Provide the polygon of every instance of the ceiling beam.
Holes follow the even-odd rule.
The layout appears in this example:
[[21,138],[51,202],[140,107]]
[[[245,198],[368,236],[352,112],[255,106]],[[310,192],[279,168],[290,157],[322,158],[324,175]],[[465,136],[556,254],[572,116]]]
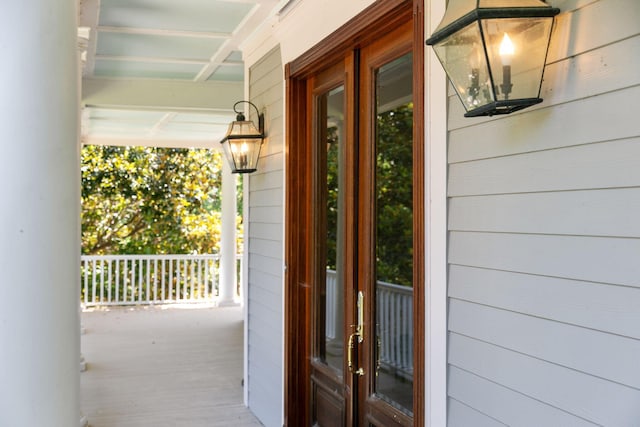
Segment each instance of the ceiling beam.
[[135,62],[158,63],[184,64],[189,65],[205,65],[209,63],[209,62],[205,60],[195,59],[175,58],[167,57],[151,57],[133,56],[111,55],[95,55],[95,59],[98,60],[119,61],[124,62]]
[[81,140],[81,144],[88,145],[125,146],[138,146],[153,147],[176,148],[203,148],[221,151],[221,146],[218,140],[178,140],[143,138],[117,138],[99,137],[83,136]]
[[122,27],[108,26],[98,26],[97,31],[101,32],[142,35],[167,36],[200,38],[215,39],[227,39],[232,37],[232,34],[228,33],[205,32],[197,31],[171,30],[165,29],[143,28]]
[[268,17],[272,12],[274,6],[278,0],[262,0],[256,4],[237,27],[233,34],[233,37],[225,42],[220,48],[217,53],[212,56],[208,65],[204,67],[198,74],[195,79],[197,81],[204,81],[211,76],[226,59],[232,51],[241,50],[239,45],[257,29]]
[[126,79],[82,78],[82,105],[87,106],[109,108],[120,108],[146,110],[180,111],[199,112],[231,112],[234,103],[244,98],[244,82],[224,82],[204,81],[200,82],[152,79]]

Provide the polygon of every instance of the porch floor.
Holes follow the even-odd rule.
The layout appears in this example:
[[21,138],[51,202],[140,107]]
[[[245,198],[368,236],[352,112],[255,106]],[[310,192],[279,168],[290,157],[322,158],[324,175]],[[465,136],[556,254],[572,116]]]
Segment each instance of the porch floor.
[[87,370],[81,374],[81,410],[91,427],[136,427],[140,426],[171,427],[225,426],[244,427],[261,425],[243,404],[242,370],[243,362],[243,334],[242,311],[241,307],[207,308],[181,308],[148,307],[144,308],[116,308],[105,311],[82,312],[82,324],[85,330],[81,340],[82,353],[87,364]]

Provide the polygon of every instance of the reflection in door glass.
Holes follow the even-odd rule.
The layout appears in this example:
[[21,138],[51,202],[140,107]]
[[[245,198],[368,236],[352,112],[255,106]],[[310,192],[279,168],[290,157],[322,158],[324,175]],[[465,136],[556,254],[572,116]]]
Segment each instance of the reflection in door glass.
[[382,399],[408,413],[412,413],[413,401],[413,183],[413,108],[412,85],[412,55],[408,54],[378,69],[376,75],[376,277],[376,317],[377,327],[376,346],[377,368],[375,379],[375,393]]
[[341,372],[343,368],[344,341],[342,328],[344,315],[343,254],[342,236],[344,231],[343,206],[342,195],[340,190],[343,186],[342,162],[344,123],[344,87],[340,86],[319,97],[319,140],[322,152],[320,158],[325,156],[324,167],[326,181],[321,196],[324,200],[326,224],[325,257],[326,267],[326,275],[323,307],[319,307],[318,313],[323,316],[317,320],[320,328],[324,327],[324,339],[320,344],[320,358],[330,366]]

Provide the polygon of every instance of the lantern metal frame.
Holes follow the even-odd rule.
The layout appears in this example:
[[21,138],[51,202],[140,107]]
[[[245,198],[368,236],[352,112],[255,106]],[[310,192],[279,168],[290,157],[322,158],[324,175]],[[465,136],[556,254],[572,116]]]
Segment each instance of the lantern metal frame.
[[[232,172],[242,174],[256,172],[262,144],[265,138],[264,127],[264,114],[260,113],[256,105],[249,101],[243,100],[235,103],[233,109],[236,114],[236,120],[230,124],[226,135],[220,142]],[[243,112],[238,110],[237,106],[244,103],[248,104],[255,109],[258,119],[258,127],[257,130],[253,121],[247,120]],[[240,144],[242,147],[246,146],[247,150],[238,150],[233,148]],[[244,128],[249,128],[249,132],[243,133],[237,130]]]
[[[431,45],[435,50],[438,43],[446,41],[452,36],[467,29],[471,24],[477,23],[482,47],[482,59],[486,65],[489,82],[487,86],[493,91],[491,95],[492,101],[478,107],[469,109],[455,83],[456,91],[467,111],[464,117],[489,116],[511,113],[542,102],[540,95],[543,73],[550,40],[551,29],[546,42],[537,96],[513,99],[508,99],[513,87],[511,79],[511,65],[503,65],[503,80],[500,84],[495,79],[497,72],[493,69],[496,64],[490,61],[489,47],[483,27],[483,21],[501,19],[552,18],[559,13],[559,9],[548,5],[540,6],[506,7],[480,7],[482,0],[467,0],[475,2],[475,8],[442,28],[438,28],[426,41],[426,45]],[[480,85],[476,69],[471,66],[472,59],[469,57],[469,85],[466,89],[471,96],[479,95]],[[437,55],[450,80],[454,83],[454,78],[450,75],[443,58]],[[501,88],[504,99],[499,99],[497,94]],[[445,11],[444,19],[450,19]],[[539,2],[544,4],[543,0]]]

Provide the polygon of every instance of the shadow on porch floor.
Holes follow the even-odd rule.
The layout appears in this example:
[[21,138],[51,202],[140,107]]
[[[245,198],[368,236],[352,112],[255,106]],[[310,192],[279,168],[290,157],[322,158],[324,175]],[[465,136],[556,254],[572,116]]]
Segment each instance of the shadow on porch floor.
[[81,409],[92,427],[136,427],[140,426],[169,427],[227,426],[244,427],[261,425],[242,402],[243,325],[241,307],[209,308],[180,308],[148,307],[135,309],[120,308],[82,313],[82,323],[86,332],[82,337],[82,353],[87,364],[87,370],[81,374]]

